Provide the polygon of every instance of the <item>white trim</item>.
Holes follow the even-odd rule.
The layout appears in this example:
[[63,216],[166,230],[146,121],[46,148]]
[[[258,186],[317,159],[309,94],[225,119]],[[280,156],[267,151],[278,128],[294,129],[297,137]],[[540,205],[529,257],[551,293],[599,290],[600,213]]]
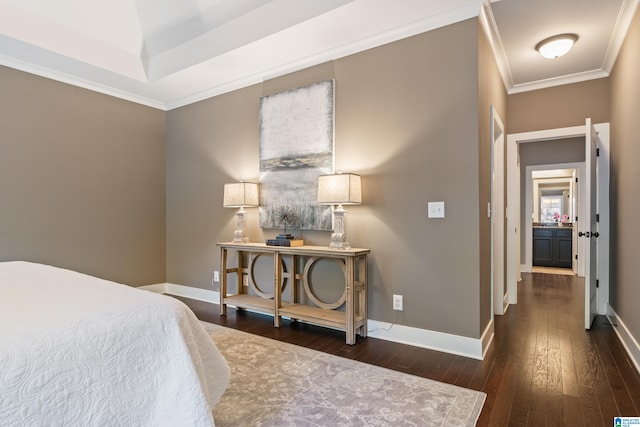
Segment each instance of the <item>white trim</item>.
[[491,225],[491,315],[504,315],[503,299],[506,293],[505,284],[505,249],[504,245],[506,221],[505,196],[505,173],[505,131],[503,123],[493,104],[490,109],[491,167],[491,198],[488,213]]
[[[573,169],[578,171],[580,175],[580,181],[584,183],[584,176],[585,162],[573,162],[569,163],[548,164],[540,165],[531,165],[526,167],[525,200],[525,213],[532,212],[532,202],[534,194],[532,172],[534,171],[564,169]],[[524,227],[525,233],[525,271],[531,272],[533,267],[533,237],[532,232],[533,220],[530,215],[525,215],[525,223]],[[586,200],[585,187],[580,185],[578,193],[578,199],[579,203],[578,214],[579,218],[583,218],[584,207],[582,205],[583,201]],[[584,256],[582,244],[583,240],[579,240],[578,248],[573,248],[572,258],[577,252],[578,256],[578,260],[583,260]],[[579,222],[574,224],[575,230],[581,229],[583,225]],[[584,277],[584,269],[578,268],[578,276]],[[570,181],[570,178],[563,179]]]
[[165,283],[161,284],[157,284],[138,287],[138,289],[142,289],[158,293],[164,293],[176,296],[217,304],[219,304],[219,292],[217,291],[204,289],[169,283]]
[[640,0],[624,0],[614,29],[611,36],[609,43],[602,65],[602,69],[609,73],[611,72],[616,61],[636,11],[640,3]]
[[512,75],[504,48],[494,16],[488,0],[485,0],[480,12],[479,18],[481,26],[483,29],[493,52],[497,67],[502,79],[504,85],[507,91],[514,86]]
[[[140,89],[133,88],[129,91],[116,89],[117,88],[85,79],[80,76],[36,65],[4,56],[0,56],[0,64],[26,72],[119,98],[165,111],[177,108],[259,83],[277,77],[384,45],[419,34],[477,17],[482,0],[466,0],[459,7],[400,26],[396,28],[302,58],[290,62],[270,69],[263,69],[249,75],[241,76],[237,80],[225,82],[195,93],[164,101],[143,96],[135,92],[154,91],[148,88],[149,83],[138,81],[136,86],[142,85]],[[104,81],[111,77],[109,72],[105,72],[107,76]]]
[[609,73],[601,69],[597,69],[563,76],[546,79],[514,85],[506,90],[509,95],[514,94],[559,86],[608,77]]
[[506,314],[507,310],[509,306],[509,295],[507,291],[504,296],[502,304],[503,304],[503,315]]
[[375,338],[448,353],[476,359],[482,360],[484,341],[487,340],[487,348],[493,337],[493,320],[487,328],[491,327],[490,336],[480,339],[476,339],[450,334],[407,326],[378,321],[370,319],[368,321],[369,329],[368,336]]
[[516,143],[525,142],[533,142],[545,140],[562,139],[574,137],[580,137],[586,134],[584,125],[579,125],[577,126],[560,128],[535,131],[518,133],[508,135],[508,140],[515,141]]
[[[425,348],[476,359],[482,360],[493,338],[494,330],[493,320],[489,323],[480,339],[476,339],[417,328],[387,323],[369,319],[368,322],[369,336],[375,338],[411,345],[417,347]],[[219,305],[219,292],[215,291],[168,283],[138,287],[142,289],[203,301]]]
[[600,68],[588,71],[530,82],[515,84],[504,47],[492,11],[489,0],[484,0],[479,16],[480,24],[486,35],[494,55],[497,66],[508,95],[591,80],[609,77],[617,58],[639,4],[640,0],[623,0],[618,18],[610,39],[609,44]]
[[166,293],[167,285],[166,283],[159,283],[161,284],[156,284],[148,285],[137,287],[137,289],[140,289],[149,291],[157,293]]
[[[519,133],[507,135],[507,183],[519,183],[515,185],[507,185],[508,222],[507,247],[507,257],[511,256],[517,258],[520,251],[519,233],[511,233],[512,229],[518,231],[521,226],[517,204],[520,199],[520,169],[518,153],[518,144],[548,140],[586,136],[586,128],[583,124],[578,126]],[[598,189],[608,188],[610,176],[609,165],[609,131],[610,127],[609,123],[601,123],[592,125],[598,133],[601,156],[599,162],[604,173],[598,175]],[[609,295],[609,265],[604,265],[610,261],[607,256],[601,256],[598,263],[600,286],[598,290],[598,314],[604,314]],[[598,202],[598,209],[601,214],[599,228],[600,232],[599,244],[608,249],[610,236],[608,190]],[[508,288],[510,296],[509,303],[517,304],[517,284],[516,275],[511,274],[508,269]],[[528,272],[526,263],[522,265],[522,260],[516,260],[521,272]],[[508,260],[508,266],[515,260]],[[583,196],[582,190],[579,190]]]
[[[520,272],[530,273],[532,272],[530,268],[526,267],[528,266],[524,264],[521,264],[520,267]],[[520,277],[520,279],[518,281],[522,279]]]
[[[547,140],[576,137],[585,135],[585,125],[578,126],[510,134],[507,135],[507,212],[507,246],[506,250],[507,258],[507,285],[510,304],[517,304],[517,283],[520,279],[520,272],[528,272],[525,259],[525,265],[521,264],[523,255],[520,250],[520,230],[523,225],[520,222],[520,172],[518,144]],[[514,272],[513,265],[519,266],[519,270]]]
[[[484,331],[480,339],[482,347],[482,357],[478,360],[483,360],[495,336],[494,331],[494,319],[491,319]],[[505,312],[506,314],[506,307]]]
[[320,64],[338,59],[430,31],[478,16],[478,0],[468,0],[463,6],[432,16],[350,43],[276,67],[247,76],[232,82],[228,82],[194,94],[166,102],[166,110],[170,110],[226,93],[279,77]]
[[623,346],[627,352],[633,364],[638,372],[640,373],[640,345],[620,318],[612,307],[607,303],[607,316]]
[[595,124],[594,127],[598,133],[598,146],[599,150],[598,165],[598,188],[597,192],[598,202],[598,211],[599,217],[598,230],[600,234],[598,238],[598,278],[599,282],[598,295],[598,313],[602,314],[607,312],[607,306],[609,301],[610,287],[610,263],[609,256],[611,232],[610,223],[610,194],[609,190],[610,184],[610,123],[603,123],[601,124]]
[[167,111],[167,107],[164,102],[153,99],[137,94],[119,89],[113,86],[109,86],[77,76],[24,61],[4,55],[0,55],[0,65],[18,70],[60,82],[89,90],[121,99],[160,110]]

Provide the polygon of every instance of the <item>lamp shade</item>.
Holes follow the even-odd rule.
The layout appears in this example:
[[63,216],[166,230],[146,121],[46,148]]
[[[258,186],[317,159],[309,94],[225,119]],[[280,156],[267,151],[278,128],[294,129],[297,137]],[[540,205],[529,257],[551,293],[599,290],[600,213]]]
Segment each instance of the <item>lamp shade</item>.
[[258,191],[258,184],[249,182],[239,182],[237,183],[229,183],[224,185],[224,189],[223,206],[230,208],[253,207],[259,206]]
[[544,57],[548,59],[555,59],[560,57],[569,52],[579,37],[575,34],[560,34],[543,40],[536,45],[536,50]]
[[344,174],[338,174],[320,175],[318,181],[318,187],[317,202],[320,204],[328,204],[332,205],[345,204],[361,204],[361,176],[354,174],[346,173]]

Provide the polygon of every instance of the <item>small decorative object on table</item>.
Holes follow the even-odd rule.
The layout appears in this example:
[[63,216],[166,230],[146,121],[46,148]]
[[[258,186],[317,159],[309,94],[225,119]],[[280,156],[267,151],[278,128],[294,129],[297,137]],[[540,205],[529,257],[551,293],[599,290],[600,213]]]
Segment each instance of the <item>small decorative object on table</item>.
[[275,239],[267,239],[266,244],[270,246],[286,246],[288,247],[303,246],[305,242],[301,239],[297,239],[291,234],[287,233],[287,226],[293,224],[297,221],[297,213],[287,206],[283,206],[278,209],[278,218],[284,225],[284,232],[277,235]]
[[278,238],[274,239],[267,239],[265,243],[269,246],[281,246],[290,247],[303,246],[305,242],[301,239],[281,239]]

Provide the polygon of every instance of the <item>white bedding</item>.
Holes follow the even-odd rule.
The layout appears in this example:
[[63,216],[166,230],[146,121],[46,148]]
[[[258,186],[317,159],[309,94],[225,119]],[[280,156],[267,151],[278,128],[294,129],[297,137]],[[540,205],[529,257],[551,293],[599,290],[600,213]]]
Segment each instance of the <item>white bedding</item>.
[[213,426],[212,410],[228,385],[230,375],[228,365],[189,308],[172,298],[59,268],[24,262],[0,262],[0,426]]

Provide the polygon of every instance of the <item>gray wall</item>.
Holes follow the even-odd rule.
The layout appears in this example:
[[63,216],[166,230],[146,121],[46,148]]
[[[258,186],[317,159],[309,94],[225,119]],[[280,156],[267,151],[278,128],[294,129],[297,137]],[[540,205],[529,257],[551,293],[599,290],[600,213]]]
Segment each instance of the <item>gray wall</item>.
[[[210,289],[213,270],[219,268],[219,252],[215,242],[230,240],[234,230],[234,210],[222,208],[222,189],[225,182],[258,179],[258,103],[261,96],[332,78],[336,80],[336,169],[363,175],[363,204],[349,208],[348,236],[353,246],[371,248],[369,295],[370,318],[474,338],[480,337],[480,264],[481,232],[486,234],[486,225],[479,225],[479,206],[487,202],[479,200],[479,178],[482,182],[483,196],[486,200],[487,170],[479,171],[478,54],[478,22],[469,20],[357,54],[168,112],[167,137],[167,276],[169,282]],[[276,230],[260,230],[257,224],[257,210],[249,209],[249,235],[256,242],[275,235]],[[427,201],[446,201],[446,219],[427,219]],[[310,244],[327,245],[330,233],[305,232],[297,234]],[[404,294],[404,311],[396,314],[392,309],[392,294]],[[487,108],[482,108],[482,118],[488,122]]]
[[640,340],[640,311],[637,306],[640,299],[640,283],[636,269],[638,262],[638,244],[640,233],[640,225],[638,220],[640,185],[640,96],[640,84],[638,77],[640,70],[640,12],[637,11],[611,76],[612,109],[611,132],[611,213],[612,235],[610,259],[611,271],[611,290],[610,303],[637,341]]
[[0,261],[23,260],[50,264],[133,285],[142,285],[165,282],[165,112],[164,112],[0,66]]
[[583,125],[587,117],[591,118],[593,123],[601,123],[610,122],[610,91],[608,78],[594,80],[509,95],[507,101],[507,134]]
[[520,260],[524,263],[525,244],[525,227],[527,216],[531,214],[526,212],[526,186],[527,178],[526,167],[531,166],[581,162],[585,161],[585,138],[567,138],[557,140],[532,142],[519,144],[520,164],[520,194],[521,198],[520,203],[520,222],[523,226],[520,229],[520,239],[522,259]]

